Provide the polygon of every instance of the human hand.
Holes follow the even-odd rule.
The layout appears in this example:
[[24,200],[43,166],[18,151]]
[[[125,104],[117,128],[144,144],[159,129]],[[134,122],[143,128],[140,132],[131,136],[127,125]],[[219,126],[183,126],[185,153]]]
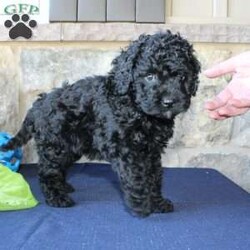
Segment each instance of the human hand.
[[217,120],[221,120],[225,119],[229,117],[240,115],[246,112],[250,109],[250,52],[245,52],[229,59],[223,62],[218,64],[204,72],[205,76],[212,78],[218,77],[228,73],[232,73],[232,79],[230,83],[213,99],[205,104],[205,108],[208,112],[210,117]]

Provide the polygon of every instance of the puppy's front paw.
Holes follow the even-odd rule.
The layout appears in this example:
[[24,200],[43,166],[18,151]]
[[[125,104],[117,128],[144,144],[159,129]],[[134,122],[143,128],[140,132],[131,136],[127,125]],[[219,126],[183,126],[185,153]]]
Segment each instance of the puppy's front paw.
[[75,203],[69,196],[65,195],[60,195],[55,197],[54,197],[50,199],[46,199],[46,203],[50,206],[55,207],[72,207]]
[[68,193],[71,193],[75,191],[74,187],[70,184],[69,183],[65,183],[64,186],[64,191]]
[[147,209],[131,209],[131,211],[130,211],[133,216],[143,218],[148,217],[152,212],[151,210]]
[[162,198],[159,200],[155,201],[153,205],[154,211],[156,213],[165,213],[172,212],[174,211],[174,207],[172,202],[171,201],[167,199]]
[[138,217],[144,218],[145,217],[149,216],[152,212],[151,205],[149,201],[150,200],[144,199],[146,200],[133,200],[129,199],[131,200],[125,200],[127,205],[130,210],[130,212],[133,216]]

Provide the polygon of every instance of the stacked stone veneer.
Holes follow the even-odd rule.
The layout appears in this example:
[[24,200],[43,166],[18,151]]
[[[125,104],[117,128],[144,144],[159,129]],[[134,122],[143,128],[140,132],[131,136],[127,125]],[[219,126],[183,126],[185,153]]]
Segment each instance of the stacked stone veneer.
[[[124,47],[127,43],[90,42],[80,43],[62,43],[58,42],[48,43],[16,43],[6,42],[0,46],[0,131],[7,131],[12,134],[16,133],[28,108],[39,93],[61,85],[66,80],[72,83],[76,80],[91,75],[104,74],[109,70],[112,59],[119,53],[120,47]],[[201,73],[199,89],[190,109],[187,113],[181,115],[177,118],[174,137],[169,144],[168,148],[163,156],[163,165],[174,167],[205,167],[217,169],[244,188],[250,191],[250,159],[249,155],[250,143],[250,112],[240,117],[223,121],[214,121],[208,118],[203,108],[205,101],[212,97],[231,80],[228,76],[213,80],[208,80]],[[240,45],[206,44],[198,43],[194,45],[203,68],[228,58],[233,54],[250,49],[248,45]],[[36,162],[37,158],[32,140],[24,149],[24,163]]]

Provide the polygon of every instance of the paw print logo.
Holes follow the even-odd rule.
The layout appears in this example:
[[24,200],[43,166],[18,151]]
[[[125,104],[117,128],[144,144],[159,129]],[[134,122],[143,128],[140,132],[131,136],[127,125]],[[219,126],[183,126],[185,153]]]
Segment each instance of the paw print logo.
[[28,39],[32,37],[32,28],[34,28],[37,26],[37,22],[34,20],[30,20],[30,18],[28,14],[24,14],[20,17],[18,14],[14,14],[11,19],[13,20],[6,20],[4,24],[5,27],[10,29],[9,32],[9,36],[11,39],[15,39],[19,37],[22,37]]

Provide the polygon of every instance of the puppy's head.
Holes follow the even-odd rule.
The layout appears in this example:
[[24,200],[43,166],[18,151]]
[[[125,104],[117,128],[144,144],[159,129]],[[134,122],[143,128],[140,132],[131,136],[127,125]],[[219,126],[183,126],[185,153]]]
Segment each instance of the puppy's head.
[[170,119],[181,112],[186,111],[190,105],[190,98],[195,95],[198,84],[198,75],[200,71],[200,65],[194,54],[194,50],[187,40],[183,39],[179,34],[173,34],[169,31],[162,33],[158,33],[154,35],[142,35],[135,41],[113,61],[113,73],[116,84],[116,92],[121,95],[129,93],[133,96],[134,101],[141,110],[148,115]]

